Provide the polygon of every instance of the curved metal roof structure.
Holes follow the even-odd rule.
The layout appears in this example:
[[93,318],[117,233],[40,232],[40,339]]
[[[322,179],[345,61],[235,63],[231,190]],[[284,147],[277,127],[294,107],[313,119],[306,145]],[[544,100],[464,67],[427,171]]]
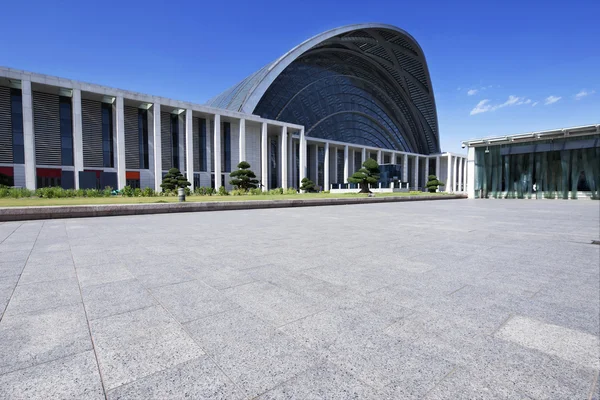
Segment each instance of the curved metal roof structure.
[[262,117],[304,125],[308,136],[364,145],[425,154],[440,152],[437,116],[432,85],[423,51],[414,38],[404,31],[391,25],[369,23],[345,26],[328,31],[307,40],[228,90],[207,102],[210,106],[259,115]]

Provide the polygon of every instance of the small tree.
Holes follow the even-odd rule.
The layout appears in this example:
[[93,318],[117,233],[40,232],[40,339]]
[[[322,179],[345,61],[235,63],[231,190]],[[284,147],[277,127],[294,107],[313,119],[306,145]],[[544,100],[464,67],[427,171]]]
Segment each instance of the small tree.
[[241,161],[237,166],[238,170],[236,170],[230,173],[231,181],[230,179],[230,184],[234,185],[238,189],[246,191],[256,188],[259,182],[256,178],[255,174],[250,168],[250,164],[245,161]]
[[171,168],[168,172],[163,179],[161,186],[162,190],[166,192],[173,191],[178,188],[185,188],[192,185],[182,174],[177,168]]
[[359,193],[371,193],[369,189],[369,184],[374,184],[378,183],[380,177],[379,172],[379,166],[377,162],[373,159],[369,158],[363,163],[363,167],[357,171],[351,176],[347,179],[351,183],[355,183],[359,184],[361,189]]
[[426,184],[427,190],[431,193],[437,192],[438,186],[444,186],[444,183],[443,183],[437,179],[438,178],[434,175],[428,175],[428,180]]
[[302,179],[300,189],[306,192],[316,192],[315,183],[311,180],[305,177],[305,178]]

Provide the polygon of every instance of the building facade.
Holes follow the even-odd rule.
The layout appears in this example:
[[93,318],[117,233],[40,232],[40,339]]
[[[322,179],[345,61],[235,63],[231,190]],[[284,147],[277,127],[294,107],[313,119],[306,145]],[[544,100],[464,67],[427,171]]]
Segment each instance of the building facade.
[[382,184],[420,190],[425,187],[428,175],[433,174],[446,183],[444,191],[464,191],[467,185],[466,158],[460,154],[440,153],[438,124],[432,85],[422,49],[409,34],[393,26],[378,24],[358,24],[335,29],[309,39],[221,95],[202,105],[7,68],[0,68],[0,172],[13,185],[32,189],[49,186],[72,188],[134,187],[159,189],[164,174],[172,167],[179,168],[194,186],[230,187],[229,174],[242,159],[249,162],[265,190],[277,187],[299,187],[302,179],[307,176],[323,189],[348,187],[347,179],[369,156],[382,164]]
[[518,198],[541,199],[574,199],[583,198],[600,199],[600,124],[583,126],[506,136],[494,137],[465,141],[462,147],[468,147],[467,190],[469,198]]

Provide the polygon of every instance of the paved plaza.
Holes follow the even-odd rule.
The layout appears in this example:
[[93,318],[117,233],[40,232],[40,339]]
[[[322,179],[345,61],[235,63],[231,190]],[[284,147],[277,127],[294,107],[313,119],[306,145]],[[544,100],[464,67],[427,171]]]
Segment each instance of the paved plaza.
[[157,215],[0,223],[0,399],[13,399],[457,399],[599,399],[600,247],[590,242],[600,239],[600,203],[591,201],[533,200],[451,200],[404,203]]

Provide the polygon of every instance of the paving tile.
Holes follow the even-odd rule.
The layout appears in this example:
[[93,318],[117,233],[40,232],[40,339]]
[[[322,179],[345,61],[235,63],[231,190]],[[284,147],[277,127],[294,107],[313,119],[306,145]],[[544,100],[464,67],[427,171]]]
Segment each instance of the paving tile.
[[51,264],[45,265],[28,263],[23,270],[21,275],[20,284],[25,284],[58,280],[69,278],[76,278],[75,270],[72,263],[58,264]]
[[143,399],[218,399],[229,400],[245,398],[240,391],[207,356],[202,356],[190,361],[182,363],[114,389],[108,393],[108,400]]
[[19,314],[37,311],[74,304],[81,303],[81,297],[78,285],[77,280],[73,278],[56,280],[49,282],[41,282],[25,284],[19,283],[15,289],[12,297],[5,313],[6,315]]
[[201,282],[197,281],[191,281],[159,287],[150,290],[160,304],[168,310],[178,321],[183,323],[202,318],[238,307],[238,305],[229,300],[225,295]]
[[13,315],[5,315],[0,323],[0,374],[31,366],[90,350],[92,346],[83,308],[80,304],[65,306],[25,314]]
[[231,288],[225,292],[230,299],[244,308],[252,312],[260,317],[277,325],[281,325],[320,311],[325,308],[309,299],[266,282],[256,282]]
[[116,263],[111,263],[107,264],[81,267],[76,267],[77,275],[81,287],[84,287],[131,279],[135,278],[124,265]]
[[361,382],[353,375],[347,371],[341,370],[333,365],[324,363],[315,368],[312,368],[287,381],[259,397],[262,400],[291,399],[319,400],[324,399],[333,400],[337,399],[341,400],[354,399],[367,399],[382,400],[390,397],[380,391]]
[[230,311],[218,314],[186,324],[186,328],[201,345],[213,358],[224,372],[250,397],[257,396],[273,388],[312,366],[316,363],[316,356],[312,353],[266,323],[248,312],[241,309],[235,309]]
[[88,316],[90,320],[107,317],[113,315],[156,305],[148,291],[135,279],[129,279],[97,285],[89,286],[82,289],[83,299]]
[[0,375],[0,398],[31,400],[38,399],[42,400],[51,399],[104,399],[104,393],[93,350],[84,352],[3,375]]
[[140,282],[145,288],[151,288],[163,286],[194,280],[195,278],[186,272],[183,268],[170,264],[162,264],[158,265],[148,264],[142,264],[130,265],[128,264],[127,268]]
[[560,326],[549,324],[525,317],[521,316],[514,316],[502,326],[502,328],[496,332],[495,336],[499,338],[517,343],[525,347],[532,348],[551,355],[556,356],[583,366],[593,369],[600,369],[600,360],[599,356],[600,344],[600,337]]
[[254,280],[250,274],[228,266],[221,266],[217,268],[203,266],[205,267],[188,267],[184,269],[191,276],[216,289],[225,289],[253,282]]
[[110,390],[186,361],[199,357],[204,353],[175,320],[173,320],[161,307],[150,307],[91,321],[91,328],[101,372],[104,379],[106,389]]

